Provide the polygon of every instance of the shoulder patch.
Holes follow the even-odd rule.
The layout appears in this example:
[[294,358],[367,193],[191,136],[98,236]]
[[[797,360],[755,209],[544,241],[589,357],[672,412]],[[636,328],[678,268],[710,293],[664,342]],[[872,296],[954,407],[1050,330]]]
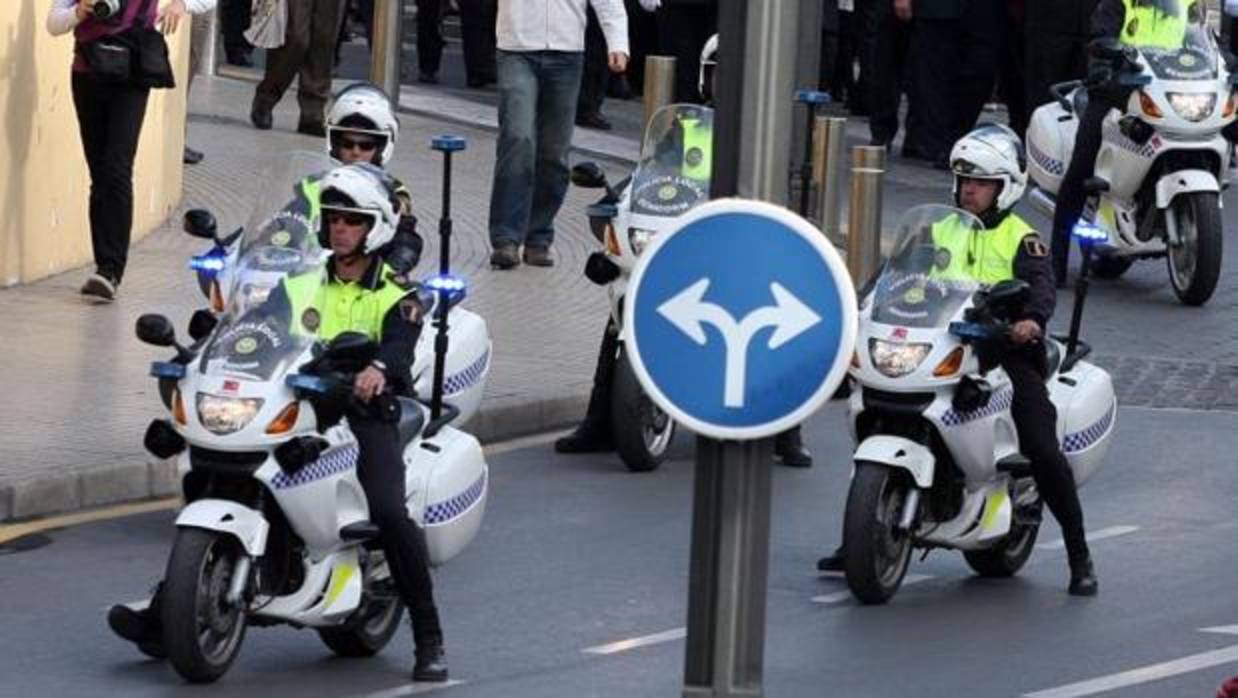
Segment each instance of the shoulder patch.
[[1037,235],[1030,235],[1025,237],[1023,243],[1025,252],[1031,257],[1042,258],[1048,256],[1048,249],[1040,240]]

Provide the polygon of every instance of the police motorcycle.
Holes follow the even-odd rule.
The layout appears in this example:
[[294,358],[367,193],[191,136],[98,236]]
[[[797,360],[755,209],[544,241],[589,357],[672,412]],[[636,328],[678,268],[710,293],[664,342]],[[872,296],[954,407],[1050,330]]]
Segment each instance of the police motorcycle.
[[[224,675],[238,654],[248,626],[288,625],[314,629],[327,647],[340,656],[371,656],[382,650],[397,630],[403,610],[355,469],[359,449],[346,421],[354,376],[376,356],[377,344],[360,333],[343,333],[325,345],[314,336],[319,320],[312,308],[295,317],[290,304],[257,302],[243,287],[266,274],[294,275],[309,293],[327,282],[327,253],[306,233],[304,222],[284,209],[240,234],[228,305],[218,317],[199,310],[193,322],[214,327],[190,347],[179,344],[169,320],[160,315],[142,315],[136,327],[139,340],[176,351],[173,359],[151,364],[171,419],[155,419],[148,428],[144,445],[159,458],[177,457],[186,504],[175,521],[177,532],[167,565],[159,605],[163,638],[161,648],[139,647],[152,656],[166,655],[178,673],[189,682],[212,682]],[[399,412],[398,428],[406,466],[407,512],[424,529],[431,565],[441,565],[459,554],[477,536],[487,504],[488,468],[477,438],[458,428],[463,411],[444,396],[442,370],[431,399],[380,396],[379,409]],[[446,363],[447,338],[460,316],[447,311],[466,295],[461,280],[443,274],[423,284],[408,311],[435,318],[437,365]],[[476,394],[456,393],[464,401],[480,400],[480,386]],[[294,176],[272,190],[285,193]],[[260,207],[282,199],[263,197]]]
[[[913,550],[952,549],[962,551],[967,564],[982,577],[1014,576],[1031,556],[1041,520],[1042,503],[1031,476],[1030,463],[1021,455],[1011,412],[1013,390],[1004,370],[997,365],[1012,318],[1028,294],[1027,283],[1015,279],[988,287],[950,274],[950,250],[934,243],[934,233],[948,227],[957,235],[983,235],[983,223],[967,212],[947,206],[925,205],[908,210],[898,223],[896,248],[861,304],[858,337],[849,373],[854,385],[849,404],[849,423],[856,446],[844,521],[845,577],[854,596],[864,604],[883,604],[895,595],[908,569]],[[1091,349],[1078,339],[1079,320],[1086,295],[1085,283],[1077,301],[1069,338],[1046,338],[1049,360],[1048,393],[1058,412],[1058,434],[1077,483],[1081,485],[1100,467],[1115,428],[1116,402],[1109,374],[1084,360]]]
[[[1093,272],[1103,278],[1119,278],[1135,261],[1166,256],[1171,285],[1182,303],[1197,306],[1207,302],[1215,290],[1221,269],[1223,227],[1220,195],[1231,152],[1222,131],[1234,121],[1238,103],[1233,91],[1235,82],[1210,32],[1202,24],[1188,23],[1181,47],[1170,49],[1122,46],[1112,40],[1099,44],[1093,52],[1123,65],[1113,79],[1120,87],[1133,88],[1124,111],[1111,110],[1103,125],[1103,140],[1092,177],[1084,184],[1090,198],[1081,219],[1108,232],[1111,249],[1094,261]],[[1030,174],[1037,187],[1031,191],[1031,202],[1050,217],[1068,164],[1087,96],[1082,80],[1055,84],[1050,90],[1056,99],[1035,110],[1027,134]],[[1106,81],[1102,74],[1093,84]]]
[[[628,281],[638,258],[658,234],[675,228],[680,216],[709,200],[713,109],[691,104],[670,104],[655,111],[646,128],[638,164],[629,177],[612,186],[599,166],[591,162],[582,162],[573,167],[570,180],[579,187],[605,189],[605,196],[587,209],[590,230],[605,250],[590,255],[584,272],[591,282],[608,287],[612,327],[623,328],[622,314]],[[660,465],[674,436],[675,422],[644,393],[628,360],[622,329],[618,329],[619,339],[611,395],[611,432],[618,454],[631,471],[651,471]]]
[[[286,256],[316,242],[317,229],[316,190],[306,177],[330,170],[335,165],[323,154],[297,150],[286,161],[264,176],[265,185],[251,216],[245,226],[228,234],[221,234],[214,217],[209,211],[198,209],[187,211],[182,225],[188,235],[213,241],[212,246],[202,254],[191,257],[189,265],[213,315],[222,314],[236,294],[236,301],[242,309],[262,303],[288,271]],[[459,424],[467,423],[478,411],[492,364],[492,344],[485,319],[458,304],[449,309],[451,339],[445,367],[447,396],[461,412]],[[424,332],[419,340],[412,371],[414,388],[418,395],[430,395],[433,386],[434,350],[432,333]],[[291,202],[273,215],[270,210],[270,203],[280,201]],[[191,325],[190,335],[199,340],[203,331]],[[244,231],[267,229],[264,235],[248,234]],[[272,226],[272,216],[279,218],[283,225]]]

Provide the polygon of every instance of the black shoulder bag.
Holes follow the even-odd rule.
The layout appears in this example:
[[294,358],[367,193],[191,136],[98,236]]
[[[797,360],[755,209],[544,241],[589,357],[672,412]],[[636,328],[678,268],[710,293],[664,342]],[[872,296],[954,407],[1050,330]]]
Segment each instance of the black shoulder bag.
[[[125,83],[144,88],[171,88],[175,86],[166,40],[157,29],[140,25],[116,34],[101,37],[95,41],[79,45],[79,50],[93,73],[104,80],[116,83]],[[152,0],[143,0],[136,17],[145,18]]]

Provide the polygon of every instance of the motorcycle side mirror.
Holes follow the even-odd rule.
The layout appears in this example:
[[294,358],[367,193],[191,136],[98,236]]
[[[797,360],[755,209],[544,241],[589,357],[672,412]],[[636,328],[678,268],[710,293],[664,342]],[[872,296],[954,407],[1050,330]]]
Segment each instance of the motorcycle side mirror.
[[174,327],[167,317],[157,314],[143,314],[137,321],[135,329],[137,338],[144,343],[162,347],[172,347],[176,344]]
[[575,185],[584,188],[604,188],[608,185],[605,174],[597,164],[590,161],[579,163],[571,168],[571,182]]
[[327,346],[325,355],[330,361],[362,365],[367,364],[377,356],[378,344],[365,335],[357,332],[344,332],[333,338]]
[[201,340],[210,335],[218,323],[218,318],[212,313],[205,309],[198,309],[191,317],[188,328],[188,332],[191,338],[196,342]]
[[217,223],[213,214],[205,209],[191,209],[184,214],[183,221],[183,230],[192,236],[215,241],[217,232]]
[[1106,37],[1094,40],[1089,47],[1090,53],[1095,57],[1103,60],[1114,61],[1127,55],[1126,47],[1117,39],[1112,37]]

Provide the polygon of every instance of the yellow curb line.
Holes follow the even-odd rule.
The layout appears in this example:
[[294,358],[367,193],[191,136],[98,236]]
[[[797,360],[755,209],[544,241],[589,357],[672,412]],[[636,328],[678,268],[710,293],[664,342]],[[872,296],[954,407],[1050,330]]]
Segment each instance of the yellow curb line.
[[152,501],[121,505],[100,509],[57,516],[16,524],[0,525],[0,544],[34,533],[134,515],[144,513],[173,509],[181,506],[182,501],[180,497],[172,497]]

